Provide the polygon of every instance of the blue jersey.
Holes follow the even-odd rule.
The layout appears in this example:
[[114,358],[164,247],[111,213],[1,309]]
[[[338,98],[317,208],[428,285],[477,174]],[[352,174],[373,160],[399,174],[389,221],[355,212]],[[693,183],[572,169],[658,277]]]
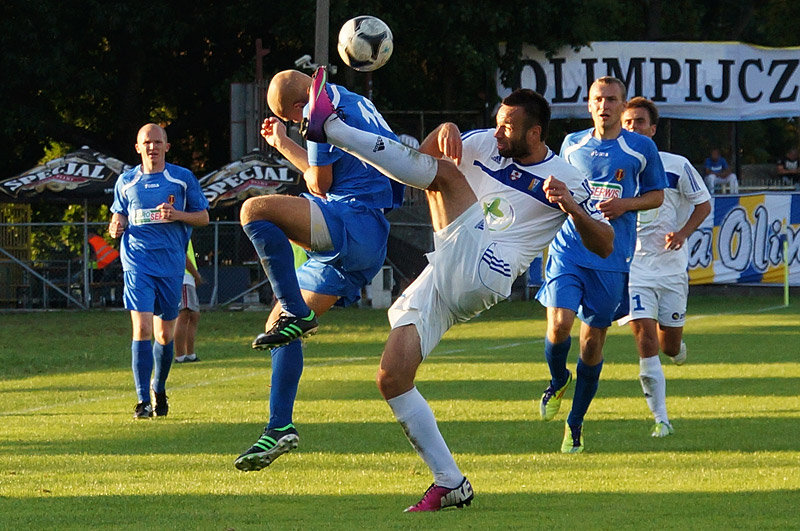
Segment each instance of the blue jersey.
[[704,162],[704,168],[712,173],[717,174],[728,168],[728,164],[725,158],[721,157],[715,162],[710,156]]
[[[397,192],[400,196],[393,199],[393,186],[390,180],[373,167],[336,147],[323,143],[307,142],[308,163],[313,166],[332,165],[332,183],[327,193],[327,199],[337,201],[358,200],[371,208],[391,208],[402,203],[402,186],[398,185]],[[397,138],[371,101],[340,86],[332,84],[326,85],[333,104],[346,124],[360,130],[374,133],[397,141]],[[308,111],[307,105],[304,114]]]
[[140,165],[122,174],[115,184],[114,201],[110,211],[127,216],[128,225],[121,238],[121,262],[125,271],[134,271],[158,277],[183,276],[187,246],[191,233],[191,226],[181,222],[165,222],[156,207],[168,201],[178,210],[189,212],[205,210],[209,205],[195,176],[188,169],[167,163],[163,172],[144,174]]
[[[583,173],[592,188],[592,199],[599,203],[608,199],[633,197],[653,190],[664,189],[667,183],[663,166],[656,147],[650,138],[624,130],[614,140],[601,140],[594,137],[592,129],[567,135],[562,145],[561,156]],[[610,222],[615,231],[614,249],[611,255],[604,259],[591,252],[583,245],[572,218],[568,219],[550,246],[550,252],[558,259],[596,270],[628,272],[635,248],[637,212],[629,211]]]

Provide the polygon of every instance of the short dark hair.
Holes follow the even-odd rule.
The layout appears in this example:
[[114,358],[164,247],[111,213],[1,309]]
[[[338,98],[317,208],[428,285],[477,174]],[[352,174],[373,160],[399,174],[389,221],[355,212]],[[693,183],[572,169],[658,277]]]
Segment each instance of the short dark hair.
[[651,125],[657,125],[659,117],[658,111],[656,105],[650,100],[641,96],[637,96],[628,101],[625,109],[634,108],[641,108],[646,109],[649,115]]
[[541,128],[541,140],[546,142],[551,114],[550,107],[546,99],[536,92],[530,89],[517,89],[501,101],[503,105],[523,108],[526,117],[525,124],[526,130],[538,124]]
[[619,79],[615,77],[611,76],[604,76],[598,78],[594,81],[592,85],[597,84],[612,85],[616,85],[620,89],[622,98],[623,101],[627,99],[627,88],[625,84]]

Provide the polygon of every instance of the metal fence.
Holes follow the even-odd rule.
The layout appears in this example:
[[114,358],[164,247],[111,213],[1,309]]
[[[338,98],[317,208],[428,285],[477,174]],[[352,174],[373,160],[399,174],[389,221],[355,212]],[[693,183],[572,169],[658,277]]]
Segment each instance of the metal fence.
[[[106,237],[107,222],[89,222],[75,224],[53,223],[0,223],[0,235],[21,235],[31,252],[20,258],[0,245],[0,310],[119,308],[123,307],[123,276],[119,258],[103,269],[98,269],[88,238],[95,233]],[[192,237],[198,269],[205,281],[196,288],[203,308],[214,308],[271,305],[273,299],[271,289],[251,243],[236,221],[213,221],[208,226],[194,229]],[[416,276],[424,265],[424,253],[432,249],[430,223],[401,218],[393,223],[387,267],[391,267],[392,286],[387,287],[395,294]],[[118,247],[118,241],[107,239],[112,246]]]

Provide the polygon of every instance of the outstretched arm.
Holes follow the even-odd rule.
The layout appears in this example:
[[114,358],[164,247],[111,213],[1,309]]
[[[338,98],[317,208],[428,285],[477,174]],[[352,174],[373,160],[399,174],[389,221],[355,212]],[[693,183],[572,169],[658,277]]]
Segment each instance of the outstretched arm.
[[608,257],[613,250],[614,234],[614,228],[608,223],[591,217],[575,200],[566,184],[551,176],[544,182],[543,189],[548,200],[559,205],[560,208],[572,218],[585,247],[602,258]]

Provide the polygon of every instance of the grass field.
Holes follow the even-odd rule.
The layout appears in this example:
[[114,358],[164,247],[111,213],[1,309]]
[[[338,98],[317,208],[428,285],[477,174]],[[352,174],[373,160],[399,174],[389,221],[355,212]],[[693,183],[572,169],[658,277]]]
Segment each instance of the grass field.
[[477,492],[472,507],[433,514],[403,514],[402,509],[418,500],[432,478],[412,449],[374,386],[374,373],[388,329],[384,310],[340,309],[323,317],[321,332],[306,344],[306,364],[295,413],[301,446],[261,472],[244,473],[233,469],[233,459],[257,439],[267,418],[268,355],[249,349],[249,342],[263,325],[264,314],[209,311],[202,316],[198,344],[201,363],[175,366],[169,380],[170,416],[138,422],[131,419],[135,402],[130,365],[130,326],[127,312],[62,312],[0,315],[0,529],[158,529],[587,528],[741,528],[784,529],[800,527],[800,446],[796,437],[800,411],[800,304],[778,309],[778,298],[692,297],[686,332],[690,363],[678,368],[665,361],[669,409],[677,434],[661,440],[649,437],[652,421],[640,390],[634,343],[627,328],[614,327],[609,335],[600,389],[585,421],[586,454],[571,456],[559,454],[565,412],[548,424],[539,420],[533,401],[546,386],[547,370],[543,357],[544,311],[534,302],[503,303],[468,324],[455,326],[419,372],[418,387],[430,403],[453,453]]

